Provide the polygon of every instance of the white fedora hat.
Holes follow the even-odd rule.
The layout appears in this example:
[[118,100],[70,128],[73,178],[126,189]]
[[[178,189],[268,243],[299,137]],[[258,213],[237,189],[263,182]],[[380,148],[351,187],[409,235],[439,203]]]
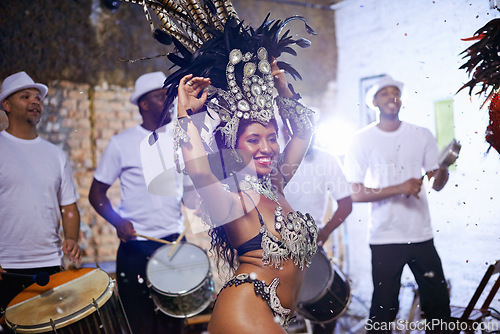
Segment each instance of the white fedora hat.
[[48,87],[46,85],[39,83],[35,83],[31,77],[26,73],[27,72],[22,71],[9,76],[5,79],[2,84],[2,89],[0,95],[0,104],[8,97],[14,93],[23,89],[31,88],[35,88],[39,90],[41,94],[42,100],[46,95],[48,91]]
[[135,90],[132,94],[129,101],[133,104],[138,105],[138,99],[145,94],[155,90],[162,89],[165,81],[166,77],[164,73],[160,71],[154,72],[141,75],[135,82]]
[[376,82],[367,92],[365,97],[365,101],[367,105],[370,109],[376,110],[378,109],[373,103],[376,94],[382,89],[389,86],[394,86],[398,88],[402,95],[403,93],[404,85],[403,83],[399,81],[395,81],[391,76],[387,75],[385,75]]

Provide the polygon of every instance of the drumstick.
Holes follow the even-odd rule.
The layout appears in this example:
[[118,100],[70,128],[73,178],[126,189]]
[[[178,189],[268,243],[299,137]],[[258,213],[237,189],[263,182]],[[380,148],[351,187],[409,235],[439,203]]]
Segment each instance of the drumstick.
[[161,239],[159,239],[135,233],[134,232],[134,236],[141,237],[150,240],[166,244],[173,244],[172,242]]
[[170,257],[171,256],[178,245],[180,240],[184,237],[185,231],[185,229],[178,237],[175,242],[172,248],[168,254],[167,257]]

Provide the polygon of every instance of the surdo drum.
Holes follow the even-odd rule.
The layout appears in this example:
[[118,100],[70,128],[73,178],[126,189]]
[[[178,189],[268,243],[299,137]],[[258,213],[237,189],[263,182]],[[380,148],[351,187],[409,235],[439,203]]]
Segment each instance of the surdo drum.
[[169,316],[179,318],[186,318],[194,316],[205,310],[213,300],[214,296],[214,288],[210,268],[210,262],[204,250],[197,246],[186,242],[181,242],[174,250],[171,255],[172,248],[177,245],[166,245],[159,248],[152,256],[147,263],[146,272],[151,298],[158,309]]
[[102,269],[86,268],[64,271],[50,276],[49,284],[45,286],[33,284],[26,288],[11,301],[6,310],[5,317],[7,325],[16,333],[86,333],[129,334],[131,331],[115,287],[115,282]]
[[318,249],[309,268],[306,270],[303,284],[299,296],[297,311],[299,313],[307,319],[314,323],[321,323],[326,324],[340,317],[348,308],[351,298],[351,290],[347,279],[340,269],[330,260],[322,249]]

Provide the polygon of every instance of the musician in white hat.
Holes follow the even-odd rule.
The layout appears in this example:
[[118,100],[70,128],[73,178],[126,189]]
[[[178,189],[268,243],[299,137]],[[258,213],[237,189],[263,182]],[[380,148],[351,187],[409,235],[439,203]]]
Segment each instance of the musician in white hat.
[[[366,100],[369,107],[378,111],[379,120],[360,130],[354,138],[345,158],[345,172],[352,189],[352,198],[354,202],[371,202],[369,243],[372,253],[372,276],[374,289],[369,321],[366,326],[369,332],[390,333],[389,323],[395,320],[399,306],[398,298],[403,267],[407,264],[413,273],[418,284],[422,311],[429,322],[434,319],[445,320],[450,316],[449,295],[440,259],[433,243],[433,232],[423,179],[428,178],[434,190],[440,191],[448,181],[448,169],[445,164],[438,165],[439,151],[435,139],[429,130],[400,120],[399,114],[402,104],[401,100],[404,84],[385,75],[369,90]],[[435,328],[439,333],[443,333],[440,328]]]
[[[164,113],[164,103],[167,96],[163,87],[166,77],[163,72],[145,73],[136,80],[135,89],[130,98],[130,102],[138,107],[143,122],[112,137],[95,172],[89,195],[90,202],[96,211],[114,227],[121,242],[117,252],[116,269],[119,294],[133,333],[182,333],[183,320],[169,317],[160,311],[156,311],[147,285],[146,268],[148,260],[157,249],[165,245],[142,236],[173,242],[184,232],[184,220],[181,210],[181,204],[186,193],[184,186],[189,187],[191,183],[188,177],[175,173],[175,167],[166,170],[170,178],[168,185],[160,184],[157,188],[168,188],[168,194],[151,193],[152,185],[146,183],[145,176],[150,160],[141,161],[141,143],[152,137],[153,130],[157,136],[160,150],[171,149],[173,141],[170,111]],[[118,178],[121,185],[121,201],[118,208],[113,208],[106,192]],[[162,154],[163,161],[173,160],[173,153]],[[152,147],[154,152],[158,152],[156,145]]]
[[[52,274],[61,270],[63,256],[67,256],[70,261],[80,262],[81,253],[78,243],[80,216],[76,202],[79,197],[74,184],[71,166],[65,153],[57,146],[43,139],[38,135],[37,126],[41,118],[43,107],[42,101],[48,92],[47,85],[36,83],[26,72],[18,72],[8,77],[3,81],[0,96],[0,103],[8,118],[8,127],[0,133],[0,218],[0,264],[6,272],[11,274],[36,275],[41,272]],[[4,271],[0,286],[0,309],[5,309],[9,302],[26,286],[30,285],[34,281],[11,276],[7,276]],[[59,230],[61,220],[64,233],[64,241],[60,239]]]

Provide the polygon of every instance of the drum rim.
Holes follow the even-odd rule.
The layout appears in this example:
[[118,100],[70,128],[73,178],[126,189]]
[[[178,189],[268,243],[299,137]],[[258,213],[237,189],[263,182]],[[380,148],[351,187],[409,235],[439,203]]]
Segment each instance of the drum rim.
[[352,291],[350,287],[350,284],[348,284],[349,288],[349,294],[345,305],[343,309],[334,317],[328,320],[322,321],[320,321],[309,318],[307,312],[304,312],[302,308],[297,307],[297,312],[306,318],[313,323],[318,324],[327,324],[339,318],[346,312],[349,307],[352,300]]
[[[204,311],[214,300],[213,295],[213,283],[211,280],[211,274],[203,280],[203,285],[208,285],[208,292],[212,291],[210,298],[206,300],[203,304],[196,309],[182,316],[170,312],[164,309],[160,304],[159,296],[153,293],[151,297],[156,307],[163,313],[167,315],[175,318],[184,319],[192,317]],[[160,292],[157,293],[161,295],[171,298],[186,297],[190,294],[170,296],[165,295]],[[156,291],[158,290],[153,290]]]
[[[148,274],[148,270],[150,261],[146,264],[146,279],[148,283],[148,286],[156,292],[164,296],[171,297],[186,295],[195,291],[199,289],[203,285],[204,285],[208,278],[212,277],[211,273],[211,269],[210,260],[204,249],[197,245],[186,241],[181,241],[182,244],[186,245],[190,245],[195,247],[202,251],[202,252],[206,257],[208,261],[208,265],[207,272],[202,280],[194,287],[188,290],[184,290],[178,293],[166,292],[155,287],[151,281]],[[153,259],[155,254],[159,253],[162,249],[174,247],[176,245],[164,245],[156,250],[151,256],[150,260]]]
[[[318,295],[306,300],[303,300],[299,299],[300,297],[300,292],[299,295],[297,305],[302,304],[309,304],[317,301],[321,299],[331,287],[335,275],[330,275],[326,285],[326,289],[325,289]],[[318,249],[317,254],[321,254],[327,261],[330,265],[329,269],[330,269],[331,273],[335,273],[334,267],[333,269],[332,267],[333,265],[338,267],[334,262],[329,259],[325,251]],[[302,285],[303,287],[304,283],[304,281]]]
[[[352,291],[348,277],[335,262],[329,259],[325,251],[318,250],[328,261],[331,265],[333,275],[329,278],[327,287],[319,296],[309,300],[297,302],[297,307],[296,311],[301,315],[313,323],[318,324],[327,324],[341,317],[347,310],[351,302],[352,298]],[[331,291],[331,287],[333,283],[335,276],[335,272],[341,277],[348,288],[348,294],[345,305],[341,311],[334,317],[328,320],[323,321],[315,320],[310,317],[314,314],[307,312],[303,307],[303,305],[309,305],[314,303],[318,301],[323,298],[328,291]]]
[[[36,298],[40,298],[41,294],[14,305],[6,309],[5,316],[5,321],[10,328],[16,328],[15,330],[21,333],[44,333],[53,330],[53,328],[50,321],[34,325],[21,325],[10,322],[7,317],[7,312],[9,309],[21,304],[25,303]],[[91,303],[83,308],[63,317],[53,320],[56,329],[60,329],[72,324],[90,315],[96,311],[96,307]],[[98,268],[82,275],[71,281],[66,282],[56,288],[63,286],[68,283],[83,279],[83,278],[96,272],[103,273],[108,277],[108,285],[101,295],[95,299],[95,300],[99,309],[110,299],[113,294],[115,283],[106,272]],[[50,291],[55,290],[54,289],[48,290]]]

